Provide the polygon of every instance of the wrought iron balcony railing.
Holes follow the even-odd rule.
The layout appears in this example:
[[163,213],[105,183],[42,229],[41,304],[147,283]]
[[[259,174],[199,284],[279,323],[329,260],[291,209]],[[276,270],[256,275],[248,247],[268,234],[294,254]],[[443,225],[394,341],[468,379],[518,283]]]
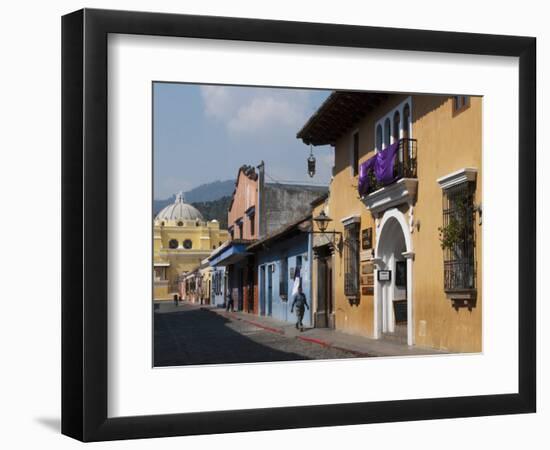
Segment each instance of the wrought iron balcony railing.
[[369,171],[368,175],[369,179],[366,195],[367,195],[384,187],[390,185],[403,178],[417,178],[417,140],[415,139],[403,138],[398,141],[398,145],[395,156],[393,166],[393,178],[384,182],[377,179],[373,170]]

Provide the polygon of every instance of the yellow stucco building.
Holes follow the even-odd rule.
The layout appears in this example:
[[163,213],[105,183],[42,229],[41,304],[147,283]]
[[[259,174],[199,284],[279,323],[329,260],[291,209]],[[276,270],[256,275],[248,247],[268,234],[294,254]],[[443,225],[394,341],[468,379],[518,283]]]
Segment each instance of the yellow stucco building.
[[171,299],[174,293],[178,293],[178,281],[180,276],[199,267],[202,260],[209,256],[212,250],[217,248],[228,239],[228,231],[220,229],[218,220],[205,221],[201,213],[192,205],[185,203],[183,193],[178,193],[174,203],[161,210],[154,219],[153,228],[153,254],[154,300],[164,300]]
[[[335,160],[329,196],[313,203],[313,217],[323,214],[332,219],[327,229],[338,234],[316,235],[314,239],[313,295],[316,325],[332,327],[344,332],[454,352],[480,352],[482,348],[482,97],[415,95],[354,92],[334,92],[297,134],[306,144],[334,146]],[[395,155],[389,172],[385,171],[385,151]]]

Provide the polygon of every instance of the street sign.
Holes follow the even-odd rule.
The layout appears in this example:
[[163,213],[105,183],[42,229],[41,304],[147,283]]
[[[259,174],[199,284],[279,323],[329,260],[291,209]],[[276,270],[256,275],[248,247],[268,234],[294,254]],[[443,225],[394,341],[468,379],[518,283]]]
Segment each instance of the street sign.
[[372,249],[372,227],[370,227],[363,230],[362,229],[361,238],[362,248],[363,250]]
[[391,270],[378,270],[378,281],[390,281],[391,279]]

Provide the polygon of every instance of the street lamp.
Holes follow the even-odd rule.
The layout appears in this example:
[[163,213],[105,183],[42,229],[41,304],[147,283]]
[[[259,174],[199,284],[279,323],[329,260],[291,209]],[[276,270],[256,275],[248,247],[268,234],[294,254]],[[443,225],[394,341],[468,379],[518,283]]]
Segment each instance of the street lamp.
[[[338,231],[327,231],[327,227],[332,220],[324,211],[321,211],[320,214],[312,219],[318,227],[319,231],[310,231],[309,233],[314,235],[317,234],[325,237],[328,242],[324,241],[333,249],[338,249],[339,253],[341,250],[341,245],[344,243],[342,237],[342,233]],[[336,236],[340,236],[338,242],[336,242]],[[328,238],[329,235],[332,238]]]
[[316,160],[312,152],[312,146],[310,146],[310,155],[307,160],[308,173],[310,177],[312,177],[316,174],[315,173]]
[[325,233],[326,230],[328,225],[332,220],[331,218],[326,215],[324,211],[321,211],[321,212],[318,216],[313,218],[313,220],[317,225],[321,233]]

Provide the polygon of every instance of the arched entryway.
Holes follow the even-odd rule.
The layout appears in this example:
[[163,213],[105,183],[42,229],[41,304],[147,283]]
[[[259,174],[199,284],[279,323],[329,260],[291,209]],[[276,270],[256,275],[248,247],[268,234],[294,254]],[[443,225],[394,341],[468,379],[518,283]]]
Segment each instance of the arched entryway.
[[[414,345],[412,306],[412,284],[413,254],[411,234],[403,213],[394,208],[385,212],[380,223],[376,245],[375,294],[375,337],[389,337],[409,345]],[[389,280],[380,279],[378,272],[382,270],[390,272]]]

